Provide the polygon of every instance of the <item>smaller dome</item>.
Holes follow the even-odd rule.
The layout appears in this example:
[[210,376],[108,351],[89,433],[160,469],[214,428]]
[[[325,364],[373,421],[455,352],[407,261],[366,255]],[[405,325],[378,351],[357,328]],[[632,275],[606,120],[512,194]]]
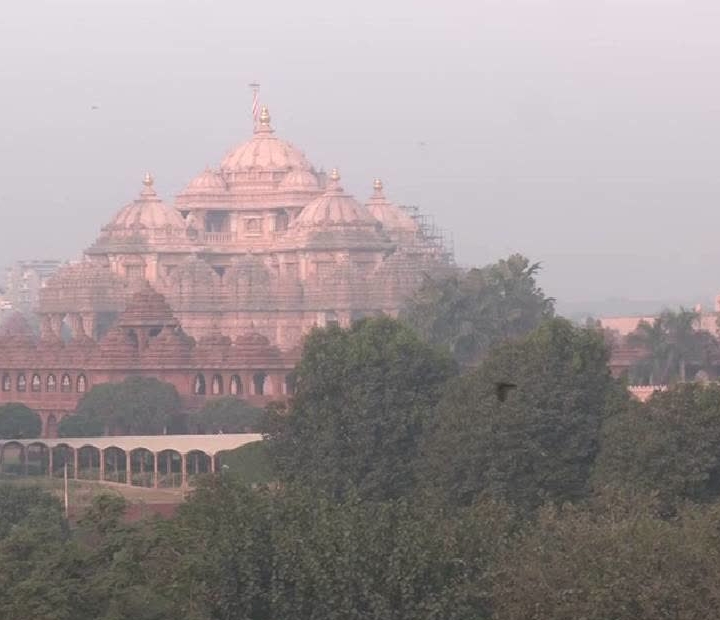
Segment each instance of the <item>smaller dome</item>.
[[318,190],[319,186],[318,179],[311,171],[303,169],[293,169],[285,176],[280,184],[280,188],[287,189]]
[[184,220],[178,211],[164,203],[158,196],[153,187],[154,179],[148,172],[143,181],[144,187],[138,199],[121,209],[109,225],[104,229],[110,231],[118,230],[147,229],[154,230],[172,228],[184,228],[185,224]]
[[298,217],[291,223],[290,227],[295,229],[307,227],[312,228],[330,226],[349,226],[373,229],[377,228],[377,222],[370,214],[367,209],[351,196],[345,193],[343,189],[339,184],[340,176],[336,168],[330,174],[326,192],[305,206]]
[[213,170],[208,167],[199,175],[193,179],[183,191],[181,195],[204,193],[221,193],[226,191],[227,187],[224,179],[221,174]]
[[416,221],[401,208],[389,202],[386,198],[383,192],[383,182],[379,179],[375,179],[373,183],[373,194],[366,204],[366,206],[371,215],[382,224],[383,228],[390,234],[397,233],[408,233],[415,234],[419,231],[419,227]]

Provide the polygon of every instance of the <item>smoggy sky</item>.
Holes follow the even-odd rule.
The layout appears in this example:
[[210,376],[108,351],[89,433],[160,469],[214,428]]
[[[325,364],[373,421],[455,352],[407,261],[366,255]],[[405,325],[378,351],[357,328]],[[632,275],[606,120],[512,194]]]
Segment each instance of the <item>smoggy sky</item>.
[[692,301],[710,298],[720,291],[720,3],[716,0],[402,0],[245,2],[241,0],[7,0],[0,23],[0,265],[22,258],[76,258],[120,207],[137,196],[145,170],[155,174],[157,191],[168,200],[207,165],[216,166],[231,147],[251,136],[249,81],[257,80],[277,134],[301,147],[317,167],[340,168],[343,185],[362,201],[369,196],[373,177],[382,177],[390,200],[419,206],[453,235],[460,264],[486,263],[516,250],[544,263],[542,286],[562,302],[602,300],[611,297]]

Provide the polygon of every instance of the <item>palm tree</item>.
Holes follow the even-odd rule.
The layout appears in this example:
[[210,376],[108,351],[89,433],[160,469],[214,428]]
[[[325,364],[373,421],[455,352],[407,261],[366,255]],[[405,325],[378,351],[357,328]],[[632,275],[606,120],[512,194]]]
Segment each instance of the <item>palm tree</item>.
[[627,342],[630,346],[637,347],[645,351],[645,355],[631,371],[648,376],[650,385],[666,384],[671,364],[670,348],[667,340],[664,325],[660,318],[656,318],[652,323],[643,320],[638,325],[635,331],[628,335]]
[[639,347],[645,351],[646,355],[636,366],[634,370],[649,377],[651,384],[660,383],[667,383],[678,380],[682,382],[686,382],[688,365],[693,365],[698,370],[708,370],[712,363],[712,358],[717,347],[717,340],[709,332],[699,329],[699,313],[681,307],[677,312],[665,310],[651,323],[642,320],[636,329],[627,339],[628,344]]

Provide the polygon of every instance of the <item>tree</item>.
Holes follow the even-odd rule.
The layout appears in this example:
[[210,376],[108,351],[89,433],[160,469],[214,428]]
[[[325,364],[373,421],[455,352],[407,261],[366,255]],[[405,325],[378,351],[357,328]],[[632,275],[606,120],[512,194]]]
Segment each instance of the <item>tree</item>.
[[273,464],[268,452],[267,442],[257,441],[242,446],[236,449],[219,453],[220,467],[224,474],[232,476],[236,479],[249,485],[268,484],[275,482],[277,478],[273,468]]
[[[423,465],[427,484],[452,505],[469,505],[483,492],[508,500],[527,511],[547,501],[569,501],[584,497],[588,493],[591,469],[598,450],[601,424],[608,411],[624,405],[628,398],[625,389],[612,379],[607,365],[608,353],[599,332],[576,327],[564,319],[552,319],[523,340],[506,344],[493,351],[475,372],[457,379],[446,391],[446,395],[438,406],[437,423],[425,446]],[[496,397],[496,382],[509,382],[518,385],[503,403]]]
[[40,437],[42,429],[42,422],[38,414],[26,406],[20,403],[10,403],[0,406],[0,439],[23,439]]
[[314,490],[288,487],[252,492],[226,475],[206,480],[179,509],[165,553],[173,559],[160,592],[170,592],[177,603],[174,617],[275,620],[343,620],[347,618],[434,620],[445,619],[490,618],[488,569],[510,534],[514,516],[506,506],[491,501],[478,504],[464,513],[450,517],[437,505],[412,504],[404,500],[381,502],[362,501],[352,493],[338,502],[319,496]]
[[193,417],[193,421],[203,433],[215,433],[219,432],[228,433],[254,433],[259,432],[263,415],[263,410],[249,405],[247,402],[240,400],[233,396],[225,397],[211,400]]
[[493,619],[500,620],[552,619],[557,620],[656,620],[660,618],[699,619],[714,617],[720,601],[720,589],[717,578],[720,562],[717,541],[718,507],[683,506],[674,520],[658,518],[659,507],[651,499],[640,496],[628,498],[622,505],[616,496],[605,508],[583,506],[545,507],[535,522],[528,522],[494,566],[494,578],[491,588],[494,612]]
[[75,414],[63,417],[58,427],[58,432],[59,436],[64,438],[71,437],[97,437],[103,435],[105,428],[105,423],[100,417],[90,417],[87,415]]
[[415,476],[414,468],[420,441],[445,382],[455,374],[455,365],[449,357],[421,341],[410,328],[390,318],[360,320],[347,330],[335,327],[314,330],[305,341],[301,360],[297,368],[297,389],[284,424],[280,424],[269,437],[269,449],[281,478],[287,482],[296,481],[340,498],[353,488],[364,498],[380,499],[401,496],[413,487]]
[[694,371],[704,370],[709,371],[718,354],[718,342],[708,331],[699,328],[699,314],[681,307],[678,313],[667,309],[651,323],[642,320],[636,329],[627,339],[628,344],[641,348],[646,352],[646,356],[631,369],[633,380],[653,384],[665,384],[676,381],[687,381],[688,366]]
[[85,419],[84,423],[95,429],[100,421],[104,430],[113,434],[148,435],[161,434],[168,430],[174,430],[183,420],[179,413],[181,409],[180,397],[172,384],[160,381],[154,378],[138,377],[131,377],[120,383],[106,383],[95,386],[83,396],[75,413]]
[[545,296],[536,283],[536,277],[540,269],[540,263],[531,264],[524,256],[516,254],[494,264],[439,279],[428,278],[420,289],[407,303],[400,316],[419,332],[427,341],[435,345],[448,347],[459,362],[466,365],[475,365],[497,344],[526,335],[554,313],[554,300]]
[[5,538],[15,526],[27,521],[31,517],[38,521],[54,521],[59,525],[62,521],[62,511],[59,501],[47,492],[39,488],[9,485],[0,485],[0,539]]
[[663,500],[675,502],[687,499],[698,501],[711,501],[720,497],[720,385],[681,384],[666,392],[656,394],[645,403],[637,403],[627,410],[607,420],[603,428],[601,449],[596,465],[595,486],[625,486],[659,492]]

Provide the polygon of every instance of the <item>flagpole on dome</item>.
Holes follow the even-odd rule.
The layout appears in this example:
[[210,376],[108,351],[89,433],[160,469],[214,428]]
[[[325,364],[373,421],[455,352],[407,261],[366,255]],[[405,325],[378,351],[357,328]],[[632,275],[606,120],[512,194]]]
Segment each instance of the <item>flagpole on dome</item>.
[[252,107],[251,109],[253,121],[253,131],[257,130],[258,123],[259,109],[259,94],[260,84],[255,82],[249,84],[249,86],[252,90]]

